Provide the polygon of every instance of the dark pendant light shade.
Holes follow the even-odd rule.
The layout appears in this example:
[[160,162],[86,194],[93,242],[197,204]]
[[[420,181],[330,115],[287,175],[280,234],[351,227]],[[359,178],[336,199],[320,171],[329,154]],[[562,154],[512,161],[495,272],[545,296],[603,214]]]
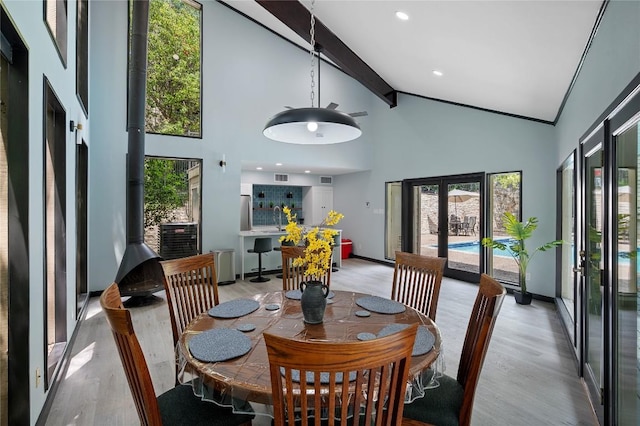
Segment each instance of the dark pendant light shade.
[[[333,109],[312,107],[306,108],[288,109],[277,114],[268,121],[264,129],[263,133],[267,138],[282,142],[298,144],[331,144],[345,142],[358,138],[362,133],[360,127],[350,115]],[[313,124],[317,124],[317,129]]]

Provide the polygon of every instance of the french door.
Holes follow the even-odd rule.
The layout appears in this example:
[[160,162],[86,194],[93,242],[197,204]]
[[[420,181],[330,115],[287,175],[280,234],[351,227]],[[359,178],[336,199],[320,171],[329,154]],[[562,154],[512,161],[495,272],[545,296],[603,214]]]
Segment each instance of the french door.
[[637,255],[640,242],[638,237],[639,201],[638,168],[640,164],[640,73],[603,115],[602,122],[594,124],[580,143],[578,191],[579,198],[577,220],[578,301],[576,330],[580,332],[581,349],[579,353],[579,364],[594,408],[601,424],[634,425],[640,424],[640,325],[640,306],[637,287],[640,280]]
[[610,399],[611,412],[608,418],[618,425],[640,425],[640,387],[638,366],[640,366],[640,307],[638,301],[638,285],[640,277],[638,273],[638,248],[640,244],[638,233],[638,170],[640,164],[640,86],[637,86],[634,96],[610,121],[613,171],[611,181],[612,193],[611,200],[612,214],[610,238],[612,245],[609,258],[611,287],[611,338],[610,342],[611,362],[614,367],[608,385],[613,390]]
[[579,254],[580,278],[584,296],[584,319],[582,361],[583,374],[596,412],[603,425],[603,412],[605,375],[604,362],[605,329],[603,309],[607,292],[605,286],[603,248],[603,225],[605,221],[605,212],[603,176],[605,132],[604,126],[600,126],[582,143],[581,152],[582,199]]
[[478,283],[484,260],[484,252],[480,244],[483,234],[483,206],[485,173],[472,174],[430,178],[411,179],[403,181],[403,234],[409,238],[403,239],[403,250],[424,255],[444,257],[448,259],[444,272],[446,276]]

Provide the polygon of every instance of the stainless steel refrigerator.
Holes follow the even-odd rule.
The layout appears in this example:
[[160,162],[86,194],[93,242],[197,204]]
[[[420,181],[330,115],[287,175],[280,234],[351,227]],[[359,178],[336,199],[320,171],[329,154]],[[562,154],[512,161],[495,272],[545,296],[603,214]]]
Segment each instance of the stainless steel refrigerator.
[[250,195],[241,195],[240,212],[240,231],[252,230],[252,203]]

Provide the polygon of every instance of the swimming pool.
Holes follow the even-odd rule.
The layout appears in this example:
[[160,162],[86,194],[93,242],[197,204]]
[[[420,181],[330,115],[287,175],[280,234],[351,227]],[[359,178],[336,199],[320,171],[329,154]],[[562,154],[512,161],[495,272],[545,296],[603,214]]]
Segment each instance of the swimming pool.
[[[478,255],[480,247],[481,246],[479,241],[471,241],[467,242],[463,242],[451,243],[448,246],[449,250],[453,250],[462,252],[475,254]],[[492,254],[495,256],[507,257],[512,258],[512,253],[507,246],[506,250],[494,249]],[[496,239],[496,241],[509,245],[515,242],[515,240],[506,238],[502,239]]]
[[[469,242],[464,242],[450,243],[448,246],[449,250],[475,254],[479,255],[480,241],[471,241]],[[507,257],[512,258],[511,250],[507,246],[506,250],[494,249],[492,254],[495,256]],[[629,252],[622,252],[618,254],[618,264],[629,264],[630,262]],[[495,239],[507,245],[513,244],[515,240],[505,238],[501,239]]]

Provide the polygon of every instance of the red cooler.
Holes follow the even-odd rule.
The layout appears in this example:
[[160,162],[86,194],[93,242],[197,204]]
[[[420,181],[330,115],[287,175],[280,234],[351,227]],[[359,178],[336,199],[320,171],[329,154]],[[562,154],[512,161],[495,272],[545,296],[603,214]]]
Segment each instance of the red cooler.
[[349,258],[352,252],[352,248],[353,242],[349,239],[341,239],[341,259],[345,259]]

